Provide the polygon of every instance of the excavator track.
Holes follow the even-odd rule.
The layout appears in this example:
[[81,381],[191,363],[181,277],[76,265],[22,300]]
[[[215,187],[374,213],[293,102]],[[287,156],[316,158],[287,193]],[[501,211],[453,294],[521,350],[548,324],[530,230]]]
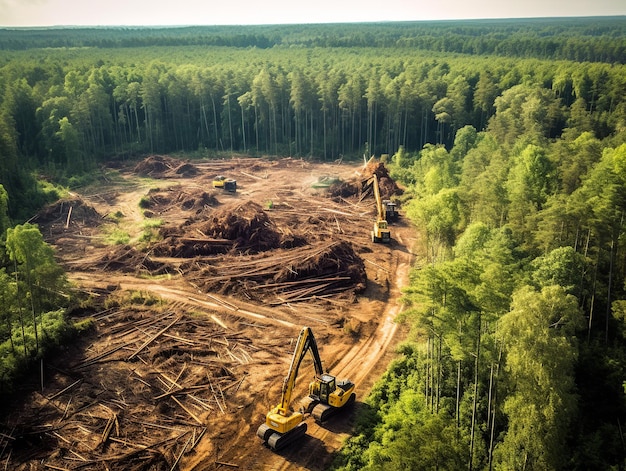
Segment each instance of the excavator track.
[[257,435],[264,443],[268,443],[267,442],[272,433],[274,433],[273,429],[271,429],[268,425],[264,423],[264,424],[260,425],[257,431]]
[[315,406],[312,411],[312,415],[317,423],[322,423],[326,421],[338,412],[343,410],[349,407],[354,403],[356,398],[356,394],[352,393],[350,397],[343,407],[339,408],[337,407],[333,407],[329,405],[320,403]]
[[[269,437],[265,441],[268,447],[275,451],[278,451],[284,448],[303,437],[306,433],[307,429],[307,424],[303,422],[285,434],[281,434],[276,432],[268,433]],[[256,435],[260,433],[262,425]]]

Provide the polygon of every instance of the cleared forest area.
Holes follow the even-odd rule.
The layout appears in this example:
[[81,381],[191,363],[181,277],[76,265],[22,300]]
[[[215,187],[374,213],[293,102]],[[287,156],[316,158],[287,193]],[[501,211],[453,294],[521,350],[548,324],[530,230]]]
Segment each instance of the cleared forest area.
[[[387,306],[393,304],[408,271],[415,237],[406,223],[398,225],[391,245],[372,244],[369,233],[375,217],[373,196],[362,197],[358,188],[374,171],[382,174],[388,188],[396,188],[380,164],[366,168],[349,164],[316,164],[290,158],[273,161],[246,158],[190,163],[155,155],[134,166],[118,170],[122,178],[51,205],[35,218],[77,288],[98,299],[96,312],[89,312],[95,323],[92,333],[57,357],[45,360],[43,390],[36,390],[11,413],[3,425],[3,462],[12,469],[25,470],[39,465],[47,469],[217,469],[222,462],[241,469],[262,469],[265,463],[280,468],[324,469],[336,449],[349,432],[352,412],[332,423],[338,429],[317,427],[296,447],[279,455],[266,449],[254,433],[270,407],[278,401],[296,337],[303,324],[315,329],[325,366],[334,374],[350,376],[364,395],[395,337]],[[104,245],[101,238],[111,224],[129,231],[132,238],[141,236],[143,220],[160,219],[156,240],[145,244]],[[237,193],[212,189],[212,178],[221,173],[237,179]],[[307,360],[297,388],[300,396],[313,368]],[[332,175],[336,188],[314,188],[319,179]]]

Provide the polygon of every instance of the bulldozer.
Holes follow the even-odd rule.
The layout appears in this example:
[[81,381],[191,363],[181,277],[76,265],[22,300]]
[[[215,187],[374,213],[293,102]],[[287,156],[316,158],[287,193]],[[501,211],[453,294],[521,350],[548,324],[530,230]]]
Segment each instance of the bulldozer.
[[[356,397],[354,383],[347,379],[339,381],[333,376],[323,370],[321,359],[315,338],[310,327],[304,327],[300,333],[295,347],[288,374],[283,383],[281,398],[281,402],[268,412],[264,423],[260,425],[257,431],[257,436],[270,448],[275,451],[281,450],[305,435],[307,428],[305,420],[307,414],[312,415],[317,422],[322,423],[327,420],[337,412],[343,410],[355,401]],[[303,406],[297,411],[291,411],[291,401],[300,365],[309,351],[313,359],[315,374],[313,381],[309,385],[309,394],[302,402]]]

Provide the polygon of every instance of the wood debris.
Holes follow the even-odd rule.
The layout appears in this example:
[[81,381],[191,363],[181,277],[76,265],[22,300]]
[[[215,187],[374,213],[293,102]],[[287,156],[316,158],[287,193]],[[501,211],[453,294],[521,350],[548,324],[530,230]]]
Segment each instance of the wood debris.
[[[250,357],[250,340],[235,332],[227,332],[209,319],[182,313],[166,312],[158,317],[146,310],[107,312],[98,317],[98,338],[108,340],[108,348],[103,351],[93,351],[62,372],[57,370],[40,398],[36,409],[16,411],[15,417],[2,424],[0,447],[4,451],[0,458],[10,463],[12,459],[37,459],[48,469],[123,470],[132,469],[174,469],[182,456],[190,452],[206,430],[207,416],[218,411],[222,414],[229,412],[228,396],[235,393],[245,378],[245,373],[237,373]],[[21,449],[29,449],[29,457],[20,456]],[[148,422],[144,418],[156,416],[156,421]],[[101,366],[106,363],[106,374]]]
[[[47,240],[56,243],[65,266],[89,278],[97,273],[102,276],[88,292],[102,301],[102,310],[92,315],[97,326],[84,343],[63,354],[66,364],[46,364],[44,391],[33,389],[23,409],[15,409],[0,426],[0,462],[7,469],[107,470],[174,470],[196,453],[212,450],[217,458],[223,425],[241,419],[240,408],[245,408],[248,420],[258,420],[256,415],[279,390],[266,383],[267,369],[283,370],[292,350],[286,335],[274,336],[274,326],[290,329],[298,322],[311,322],[341,334],[345,313],[372,280],[366,276],[366,267],[381,273],[380,287],[389,274],[371,248],[369,229],[376,212],[370,197],[359,198],[364,174],[340,188],[333,186],[322,197],[312,191],[309,182],[288,181],[289,185],[273,188],[273,170],[296,168],[312,182],[317,175],[306,175],[310,164],[303,160],[287,159],[272,161],[243,158],[187,163],[162,156],[150,156],[128,172],[157,179],[160,187],[146,190],[134,203],[125,198],[123,208],[140,219],[163,218],[156,241],[113,246],[103,244],[98,227],[105,221],[101,214],[117,214],[118,187],[102,188],[86,199],[74,198],[52,205],[35,218]],[[126,278],[144,279],[154,288],[164,279],[187,286],[183,296],[166,302],[119,308],[115,303],[104,305],[125,292],[120,286]],[[236,176],[239,188],[235,195],[213,191],[212,179],[219,174]],[[239,467],[229,459],[211,461],[215,467]],[[263,199],[254,193],[253,185],[262,186]],[[357,331],[359,320],[347,330]],[[261,389],[264,397],[251,396]]]

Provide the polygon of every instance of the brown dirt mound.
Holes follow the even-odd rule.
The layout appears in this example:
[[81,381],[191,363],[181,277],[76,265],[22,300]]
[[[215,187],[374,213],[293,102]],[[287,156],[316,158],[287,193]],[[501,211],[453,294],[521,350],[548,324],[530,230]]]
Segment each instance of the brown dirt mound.
[[42,228],[54,232],[57,230],[64,230],[72,226],[81,226],[98,227],[102,222],[102,216],[91,206],[78,197],[71,199],[64,199],[46,207],[29,221],[37,224]]
[[363,175],[367,180],[375,174],[378,179],[381,198],[386,199],[391,199],[392,196],[398,195],[402,195],[403,191],[389,175],[389,173],[383,162],[370,160],[366,166]]
[[154,176],[154,174],[161,174],[168,171],[172,170],[174,166],[172,159],[162,156],[154,155],[146,158],[135,166],[134,172],[141,175],[147,175]]
[[182,209],[189,210],[194,210],[198,212],[203,210],[209,207],[213,207],[218,205],[219,203],[214,193],[209,193],[202,191],[198,192],[200,193],[185,195],[182,200],[181,205]]
[[225,253],[231,251],[235,251],[239,253],[256,253],[278,248],[281,244],[281,237],[272,221],[258,204],[249,201],[239,206],[215,210],[208,218],[200,221],[188,221],[178,227],[162,227],[159,232],[163,240],[152,247],[153,253],[159,256],[181,257],[186,258],[198,256]]
[[[329,190],[331,197],[336,198],[340,197],[347,198],[352,196],[359,195],[367,189],[366,182],[376,174],[378,180],[380,193],[382,199],[391,199],[392,196],[398,196],[403,194],[403,191],[389,175],[389,173],[383,162],[370,160],[367,164],[362,173],[362,180],[359,182],[341,182],[331,186]],[[361,199],[365,197],[361,195]]]
[[189,177],[196,176],[199,172],[197,168],[191,164],[188,163],[184,163],[174,169],[174,173],[181,176],[185,177]]
[[280,247],[280,235],[275,226],[261,206],[256,203],[249,201],[233,209],[229,208],[215,211],[207,221],[199,223],[194,229],[210,237],[234,241],[236,247],[243,251],[260,252]]
[[148,157],[135,166],[134,172],[140,175],[149,176],[155,178],[172,177],[177,176],[188,177],[197,175],[199,171],[196,167],[188,163],[182,163],[178,160],[173,158],[157,155],[153,155]]
[[353,182],[346,182],[342,181],[333,185],[329,188],[329,193],[332,198],[342,197],[347,198],[354,196],[358,194],[360,190],[359,185]]

